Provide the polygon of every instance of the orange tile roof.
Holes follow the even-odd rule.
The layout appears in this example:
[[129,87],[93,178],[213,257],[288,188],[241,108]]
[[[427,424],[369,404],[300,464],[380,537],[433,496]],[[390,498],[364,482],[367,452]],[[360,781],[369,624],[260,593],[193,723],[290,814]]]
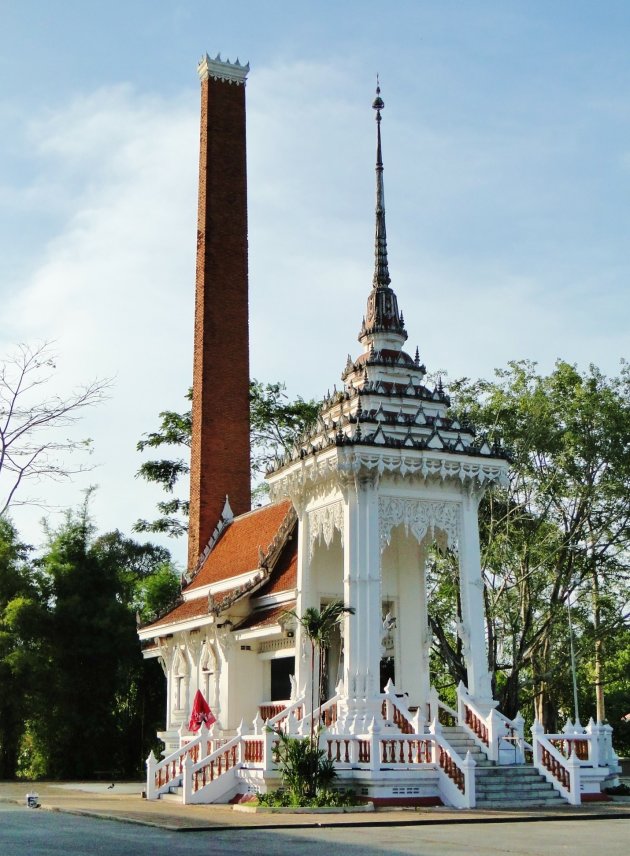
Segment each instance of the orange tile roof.
[[297,585],[297,532],[295,531],[293,537],[286,544],[272,572],[271,577],[261,588],[256,594],[257,597],[295,589]]
[[175,607],[166,614],[151,624],[147,625],[143,630],[155,628],[174,623],[202,616],[208,615],[208,600],[204,596],[191,601],[185,601]]
[[224,530],[196,576],[186,589],[188,591],[258,569],[259,565],[259,547],[266,552],[291,507],[291,502],[286,500],[260,508],[238,517]]
[[296,601],[292,600],[278,605],[258,610],[250,614],[236,629],[238,631],[246,629],[259,629],[273,624],[277,624],[286,612],[295,609]]

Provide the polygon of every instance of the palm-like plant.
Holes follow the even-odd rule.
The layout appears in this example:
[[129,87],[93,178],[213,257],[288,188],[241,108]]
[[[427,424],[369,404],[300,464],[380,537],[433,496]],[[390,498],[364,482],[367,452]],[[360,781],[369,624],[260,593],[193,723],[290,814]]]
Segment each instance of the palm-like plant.
[[[314,607],[307,608],[301,617],[293,610],[287,611],[287,614],[293,616],[301,626],[303,631],[311,646],[311,676],[310,687],[311,691],[310,750],[310,757],[315,758],[316,729],[315,722],[315,673],[316,651],[318,656],[317,707],[321,708],[324,672],[324,653],[330,646],[333,631],[341,622],[345,613],[354,614],[355,608],[346,606],[342,601],[338,600],[327,604],[320,610]],[[318,784],[317,767],[313,764],[312,775],[313,788],[315,792]]]
[[324,660],[323,653],[329,648],[333,631],[341,622],[345,613],[354,614],[354,608],[346,606],[342,601],[338,600],[327,604],[320,610],[314,607],[307,608],[301,617],[294,610],[287,613],[292,615],[301,626],[305,636],[309,641],[311,648],[311,743],[314,744],[315,726],[314,712],[315,708],[315,664],[317,651],[319,663],[317,687],[317,707],[321,705],[322,698],[324,671]]

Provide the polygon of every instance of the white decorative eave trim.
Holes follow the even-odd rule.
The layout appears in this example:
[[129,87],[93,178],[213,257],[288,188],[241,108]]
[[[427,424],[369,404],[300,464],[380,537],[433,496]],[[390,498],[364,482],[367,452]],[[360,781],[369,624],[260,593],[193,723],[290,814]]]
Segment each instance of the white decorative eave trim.
[[176,633],[194,629],[203,626],[214,623],[214,615],[207,614],[167,624],[162,624],[156,627],[152,627],[142,628],[138,630],[138,636],[140,640],[157,638]]
[[142,655],[145,660],[159,657],[161,653],[159,647],[155,646],[150,648],[142,650]]
[[222,60],[220,53],[212,60],[207,53],[199,62],[197,69],[200,79],[202,82],[210,78],[240,85],[245,85],[247,75],[250,69],[249,63],[242,65],[238,58],[233,64],[228,60]]
[[289,602],[295,602],[297,589],[295,588],[265,596],[257,598],[253,598],[251,604],[253,610],[266,609]]
[[425,450],[380,448],[357,445],[352,446],[332,447],[294,462],[267,477],[272,498],[275,500],[287,495],[292,496],[302,494],[305,490],[328,481],[343,482],[355,476],[367,475],[380,476],[392,474],[411,479],[415,479],[458,482],[462,485],[484,488],[494,484],[506,485],[508,480],[509,462],[500,458],[467,455]]
[[259,628],[246,629],[241,631],[233,631],[233,637],[236,642],[267,637],[274,637],[280,635],[284,632],[282,626],[278,623]]
[[202,597],[216,594],[236,588],[255,580],[262,570],[258,568],[251,571],[213,583],[211,583],[184,591],[182,596],[184,601],[196,600]]

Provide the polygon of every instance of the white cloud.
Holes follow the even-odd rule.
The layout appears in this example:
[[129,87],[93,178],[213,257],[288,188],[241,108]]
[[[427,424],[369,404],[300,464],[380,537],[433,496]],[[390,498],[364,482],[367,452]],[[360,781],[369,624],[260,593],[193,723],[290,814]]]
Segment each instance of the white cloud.
[[[47,497],[61,506],[76,504],[81,485],[100,483],[93,511],[100,527],[129,529],[137,516],[150,516],[159,493],[132,478],[141,460],[134,447],[142,432],[155,428],[159,410],[182,407],[191,375],[198,140],[198,103],[195,91],[168,99],[146,96],[126,86],[89,92],[31,127],[34,179],[26,195],[32,210],[51,204],[61,218],[55,233],[32,256],[31,265],[4,315],[4,342],[55,338],[60,356],[59,385],[65,388],[94,376],[116,376],[113,398],[83,421],[79,432],[94,437],[97,470],[63,490],[53,486]],[[504,129],[430,128],[411,106],[402,114],[384,113],[385,176],[393,283],[404,311],[412,350],[417,342],[428,369],[448,369],[450,376],[485,374],[512,358],[531,357],[548,369],[557,355],[586,364],[592,359],[610,372],[626,346],[627,308],[614,299],[628,266],[612,259],[599,266],[584,244],[578,263],[564,258],[551,241],[537,254],[534,228],[525,269],[509,243],[524,225],[552,222],[559,196],[547,173],[536,178],[547,189],[541,200],[529,182],[519,185],[519,159],[534,151],[540,162],[562,157],[561,147],[522,136],[520,150]],[[248,86],[251,335],[252,373],[262,380],[286,380],[291,393],[317,397],[338,382],[348,351],[358,354],[356,338],[372,274],[374,121],[369,108],[371,92],[359,92],[352,64],[294,64],[256,69]],[[34,540],[37,511],[15,517]]]

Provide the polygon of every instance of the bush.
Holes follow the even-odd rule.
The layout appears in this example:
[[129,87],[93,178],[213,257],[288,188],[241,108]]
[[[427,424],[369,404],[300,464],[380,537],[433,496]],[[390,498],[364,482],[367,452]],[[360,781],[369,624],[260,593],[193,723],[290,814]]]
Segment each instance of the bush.
[[319,791],[328,791],[336,776],[333,762],[327,757],[326,753],[308,739],[291,737],[279,731],[276,733],[279,739],[275,749],[275,759],[280,771],[283,782],[283,789],[289,793],[292,801],[289,805],[305,805],[304,800],[313,800]]
[[310,808],[356,806],[358,802],[355,791],[342,789],[334,790],[329,788],[319,789],[313,797],[298,797],[290,791],[284,788],[279,789],[258,795],[258,805],[273,807],[312,807]]

